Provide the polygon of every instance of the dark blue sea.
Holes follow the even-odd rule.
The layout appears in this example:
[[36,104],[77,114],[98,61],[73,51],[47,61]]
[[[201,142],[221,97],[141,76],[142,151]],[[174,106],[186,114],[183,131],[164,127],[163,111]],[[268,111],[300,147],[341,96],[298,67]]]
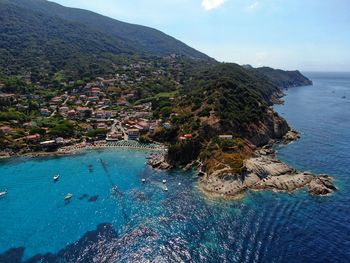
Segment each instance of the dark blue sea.
[[[7,189],[9,194],[0,200],[0,262],[199,262],[350,262],[350,74],[340,73],[306,73],[314,82],[313,86],[288,89],[284,105],[275,107],[278,112],[287,119],[291,126],[302,133],[302,139],[290,145],[276,148],[280,159],[299,169],[332,175],[339,190],[330,197],[313,197],[303,190],[293,194],[267,192],[250,192],[240,201],[215,201],[206,199],[196,188],[197,179],[192,173],[179,171],[159,172],[149,169],[145,164],[148,152],[129,150],[107,150],[89,151],[69,157],[28,159],[22,158],[0,161],[0,191]],[[63,200],[67,193],[73,193],[73,198],[68,203]],[[62,176],[55,184],[52,178],[57,172]],[[167,180],[168,193],[164,191],[163,179]],[[112,192],[112,186],[117,186],[117,191]],[[141,182],[142,177],[146,179],[146,183]]]

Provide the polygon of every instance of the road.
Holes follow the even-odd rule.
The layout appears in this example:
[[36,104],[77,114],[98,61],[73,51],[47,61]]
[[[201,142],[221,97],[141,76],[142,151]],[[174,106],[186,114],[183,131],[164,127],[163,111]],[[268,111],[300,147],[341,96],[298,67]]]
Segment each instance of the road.
[[120,131],[123,133],[123,138],[124,140],[128,140],[128,136],[126,132],[126,131],[122,125],[120,121],[115,119],[113,123],[111,128],[111,132],[114,133]]

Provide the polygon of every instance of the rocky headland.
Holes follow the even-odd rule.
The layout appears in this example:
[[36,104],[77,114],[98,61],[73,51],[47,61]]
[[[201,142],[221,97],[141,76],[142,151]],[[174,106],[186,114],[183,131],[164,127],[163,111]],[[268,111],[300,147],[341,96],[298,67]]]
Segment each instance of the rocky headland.
[[[275,152],[273,148],[276,141],[256,150],[255,150],[252,157],[244,161],[244,168],[245,172],[239,175],[235,174],[225,173],[225,171],[217,171],[213,173],[203,175],[199,182],[199,189],[206,194],[212,197],[237,198],[242,197],[246,191],[250,190],[254,191],[269,190],[279,192],[285,192],[292,193],[300,189],[306,189],[311,195],[328,195],[334,192],[336,188],[333,183],[332,177],[325,175],[316,175],[309,172],[302,172],[292,168],[280,161],[275,159]],[[301,137],[297,131],[290,130],[279,143],[289,143]]]
[[[301,137],[300,133],[290,128],[287,122],[270,108],[267,111],[264,118],[259,122],[251,123],[242,134],[245,139],[240,141],[244,145],[239,151],[235,148],[225,152],[220,147],[211,152],[207,151],[207,155],[206,159],[200,158],[192,159],[192,152],[195,152],[196,143],[193,141],[181,152],[171,152],[173,153],[165,152],[151,155],[148,162],[154,169],[163,169],[180,168],[186,170],[191,169],[195,169],[199,178],[198,187],[202,192],[211,197],[230,198],[241,198],[248,190],[257,191],[267,190],[292,193],[300,189],[306,189],[311,195],[328,195],[334,192],[336,188],[333,183],[332,177],[324,174],[316,175],[309,172],[299,171],[276,159],[274,147],[277,144],[288,144],[293,142]],[[176,160],[181,160],[181,162],[174,162],[172,158]],[[219,144],[220,140],[215,143]]]

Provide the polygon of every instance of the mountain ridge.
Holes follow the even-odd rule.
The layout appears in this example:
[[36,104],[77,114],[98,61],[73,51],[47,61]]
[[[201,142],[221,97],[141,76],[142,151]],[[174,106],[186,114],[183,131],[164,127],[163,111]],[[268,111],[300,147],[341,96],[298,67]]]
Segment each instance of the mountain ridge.
[[[87,10],[76,8],[66,7],[56,3],[44,0],[18,0],[6,1],[26,9],[45,14],[52,17],[58,17],[64,20],[78,23],[99,31],[110,36],[117,37],[124,41],[134,41],[133,46],[131,43],[127,43],[134,48],[141,47],[147,52],[162,56],[174,53],[181,55],[185,55],[192,58],[203,59],[212,59],[205,54],[196,50],[193,48],[169,35],[164,33],[159,30],[150,27],[124,22]],[[170,46],[172,45],[179,44],[177,48]],[[147,41],[150,41],[151,46]]]
[[0,72],[6,75],[18,75],[22,76],[29,75],[40,75],[32,79],[36,81],[45,78],[51,79],[56,74],[63,74],[68,79],[72,80],[86,77],[104,75],[113,72],[113,64],[123,63],[136,57],[159,57],[170,55],[174,53],[195,60],[213,60],[204,54],[169,36],[157,30],[141,26],[124,23],[89,11],[64,7],[55,3],[42,0],[31,0],[27,1],[19,0],[0,0],[0,22],[2,26],[0,30]]

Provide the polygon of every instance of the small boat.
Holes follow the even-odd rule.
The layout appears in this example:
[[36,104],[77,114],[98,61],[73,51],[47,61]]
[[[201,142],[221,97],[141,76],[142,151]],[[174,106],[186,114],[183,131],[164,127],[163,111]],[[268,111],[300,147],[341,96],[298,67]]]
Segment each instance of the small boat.
[[144,183],[146,182],[146,179],[142,178],[144,179],[140,180]]
[[69,200],[73,197],[73,194],[69,193],[65,196],[64,200],[68,201]]
[[181,186],[181,182],[179,182],[178,185]]
[[164,191],[168,191],[168,187],[166,187],[165,186]]
[[54,181],[58,181],[58,180],[60,176],[59,174],[55,175],[54,174],[53,179]]
[[0,192],[0,198],[2,198],[6,196],[7,195],[7,191],[3,191],[5,192]]
[[162,181],[164,185],[167,181],[165,180],[164,180]]

